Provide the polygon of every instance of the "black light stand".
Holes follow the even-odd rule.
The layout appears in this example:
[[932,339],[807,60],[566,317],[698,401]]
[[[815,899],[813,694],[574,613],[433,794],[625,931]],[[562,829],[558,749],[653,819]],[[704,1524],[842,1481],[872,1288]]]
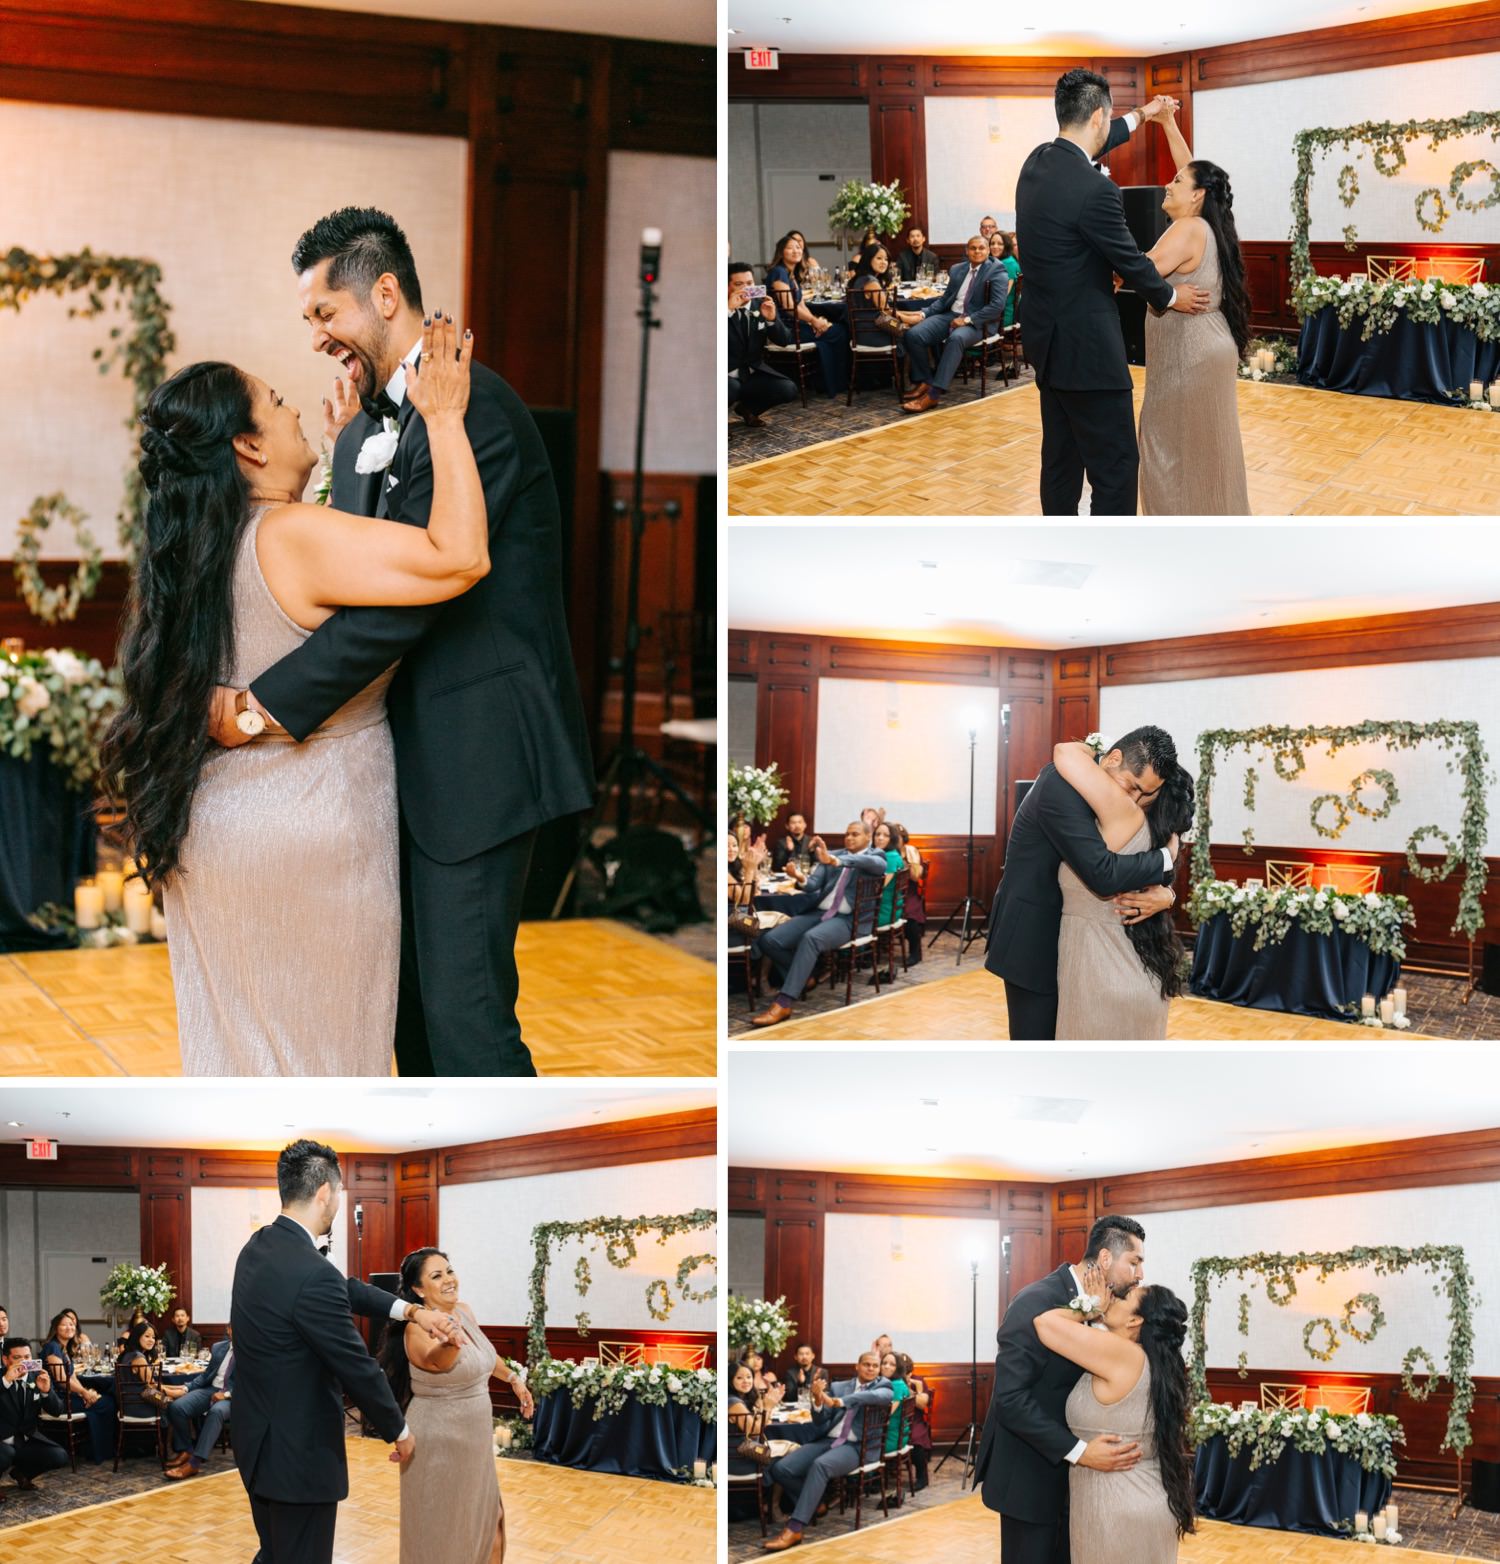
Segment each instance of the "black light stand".
[[[355,1262],[353,1274],[360,1281],[364,1281],[362,1261],[363,1208],[361,1203],[355,1202],[353,1209],[353,1223],[355,1231]],[[354,1404],[345,1404],[344,1411],[346,1422],[360,1431],[361,1437],[371,1437],[372,1432],[363,1413]],[[378,1336],[373,1346],[377,1352],[380,1344]]]
[[[960,963],[970,944],[984,937],[987,912],[976,904],[974,897],[974,871],[975,859],[974,838],[975,770],[977,743],[977,722],[971,722],[968,735],[970,756],[969,805],[966,856],[966,894],[961,904],[955,907],[942,926],[927,943],[930,950],[946,933],[957,932],[958,942],[955,965]],[[1002,706],[1002,723],[1008,729],[1009,705]],[[956,932],[952,926],[961,919],[961,927]]]
[[[638,773],[650,773],[661,788],[675,797],[697,821],[705,840],[713,827],[706,810],[681,788],[657,761],[635,743],[635,711],[640,631],[639,612],[641,561],[645,524],[643,492],[650,334],[662,324],[652,315],[656,297],[652,288],[660,272],[661,230],[647,229],[643,231],[639,274],[642,333],[629,539],[624,657],[612,660],[612,670],[622,672],[621,733],[598,784],[598,797],[551,913],[552,919],[560,918],[584,857],[592,856],[593,835],[607,813],[611,788],[618,788],[617,838],[622,840],[629,828],[632,786]],[[679,507],[671,500],[662,509],[674,519]]]
[[964,1446],[962,1486],[967,1488],[974,1470],[979,1432],[977,1409],[977,1280],[980,1262],[974,1258],[970,1261],[971,1291],[971,1370],[970,1374],[971,1414],[967,1427],[958,1434],[934,1470],[939,1472],[950,1457],[957,1454],[960,1444]]

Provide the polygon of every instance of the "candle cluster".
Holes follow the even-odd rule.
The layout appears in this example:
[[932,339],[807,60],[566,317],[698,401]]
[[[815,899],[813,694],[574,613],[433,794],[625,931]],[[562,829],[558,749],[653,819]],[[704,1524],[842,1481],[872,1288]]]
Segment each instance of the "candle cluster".
[[1376,1541],[1395,1542],[1401,1539],[1397,1528],[1398,1506],[1392,1502],[1382,1510],[1371,1515],[1363,1511],[1357,1512],[1354,1518],[1354,1532],[1356,1537],[1370,1537]]
[[1496,379],[1486,388],[1482,381],[1475,380],[1470,382],[1468,388],[1468,399],[1471,407],[1487,407],[1492,410],[1500,411],[1500,379]]
[[[133,939],[148,937],[161,942],[167,939],[166,920],[143,876],[140,864],[126,859],[125,864],[110,864],[100,868],[94,877],[80,880],[74,890],[74,916],[82,944],[111,944],[110,932],[122,930]],[[132,942],[120,934],[120,942]]]
[[1361,1024],[1381,1028],[1394,1028],[1404,1030],[1410,1025],[1407,1015],[1407,990],[1399,986],[1377,1001],[1375,996],[1367,994],[1362,997],[1360,1004]]

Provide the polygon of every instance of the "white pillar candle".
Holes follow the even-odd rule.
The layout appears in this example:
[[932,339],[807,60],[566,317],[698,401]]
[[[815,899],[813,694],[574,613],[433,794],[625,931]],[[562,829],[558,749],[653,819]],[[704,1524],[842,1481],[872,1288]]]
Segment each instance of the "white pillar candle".
[[150,932],[153,905],[151,893],[142,880],[137,879],[127,882],[123,895],[123,905],[126,927],[136,934],[146,934]]
[[1403,988],[1396,988],[1392,994],[1395,1007],[1395,1014],[1399,1017],[1404,1017],[1407,1012],[1407,991]]
[[92,880],[83,880],[75,888],[75,919],[79,930],[91,930],[100,928],[103,922],[104,904],[103,890]]
[[1380,1017],[1382,1024],[1388,1026],[1392,1023],[1395,1013],[1394,1001],[1389,997],[1380,1000]]
[[98,870],[96,881],[103,894],[103,907],[106,912],[117,912],[121,910],[124,879],[124,870],[116,868]]
[[1371,1530],[1375,1538],[1383,1541],[1386,1535],[1387,1523],[1384,1513],[1376,1513],[1371,1520]]
[[165,917],[162,911],[153,905],[150,920],[150,932],[153,939],[164,943],[167,939],[167,926]]
[[1490,384],[1488,396],[1489,403],[1492,408],[1500,409],[1500,380],[1496,380]]
[[505,1449],[511,1448],[513,1443],[513,1430],[508,1424],[500,1424],[496,1430],[496,1441],[500,1448]]
[[1368,1529],[1368,1517],[1366,1512],[1358,1511],[1354,1518],[1355,1534],[1364,1534]]
[[705,1460],[699,1459],[694,1461],[693,1466],[693,1474],[695,1481],[700,1481],[705,1478],[707,1468]]
[[1398,1508],[1395,1503],[1391,1503],[1386,1506],[1385,1515],[1388,1530],[1395,1533],[1398,1529]]
[[1375,1000],[1373,996],[1366,994],[1361,998],[1361,1016],[1365,1018],[1372,1017],[1375,1013]]
[[1471,402],[1480,401],[1484,399],[1485,391],[1482,383],[1478,380],[1470,382],[1469,388],[1469,396]]

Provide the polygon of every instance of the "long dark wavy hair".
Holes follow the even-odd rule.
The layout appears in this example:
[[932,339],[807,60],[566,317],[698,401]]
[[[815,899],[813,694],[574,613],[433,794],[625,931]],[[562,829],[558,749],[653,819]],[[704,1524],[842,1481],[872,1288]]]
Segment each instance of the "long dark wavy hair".
[[[404,1345],[405,1323],[392,1318],[386,1323],[378,1354],[378,1360],[391,1386],[399,1407],[405,1412],[412,1397],[410,1367]],[[427,1259],[435,1255],[448,1259],[447,1253],[433,1246],[411,1252],[402,1260],[397,1296],[404,1301],[426,1306],[415,1290]]]
[[1187,1310],[1182,1300],[1162,1285],[1142,1287],[1138,1304],[1141,1326],[1138,1340],[1145,1353],[1150,1371],[1150,1398],[1157,1455],[1168,1503],[1180,1536],[1195,1531],[1194,1481],[1187,1436],[1190,1396],[1183,1350],[1187,1326]]
[[[1139,923],[1123,925],[1141,963],[1158,982],[1163,999],[1169,1000],[1183,993],[1185,947],[1174,925],[1173,910],[1169,908]],[[1151,806],[1145,810],[1153,848],[1163,847],[1174,833],[1181,839],[1192,826],[1195,811],[1194,778],[1180,767],[1173,767]]]
[[[790,230],[777,241],[772,258],[766,269],[767,274],[777,265],[786,265],[789,272],[799,287],[804,285],[807,275],[807,246],[805,238],[800,231]],[[787,242],[794,237],[803,240],[803,255],[794,267],[785,262],[784,253]]]
[[1195,159],[1186,164],[1203,196],[1201,214],[1211,229],[1217,248],[1221,277],[1221,310],[1229,327],[1239,355],[1243,358],[1249,342],[1250,299],[1246,285],[1244,263],[1233,215],[1233,196],[1227,171],[1207,160]]
[[[78,1317],[75,1310],[65,1308],[57,1313],[49,1324],[46,1338],[47,1342],[56,1341],[67,1359],[71,1361],[76,1357],[78,1333]],[[75,1324],[75,1334],[68,1342],[63,1342],[58,1336],[58,1328],[62,1319],[72,1317]]]
[[144,410],[139,470],[148,491],[144,535],[127,604],[120,659],[126,699],[105,736],[102,768],[107,788],[125,807],[125,850],[145,861],[149,883],[158,884],[176,872],[200,773],[211,746],[208,727],[212,691],[229,676],[234,654],[232,567],[250,513],[250,492],[231,443],[236,435],[255,433],[250,385],[240,370],[224,362],[199,362],[177,372],[153,392]]

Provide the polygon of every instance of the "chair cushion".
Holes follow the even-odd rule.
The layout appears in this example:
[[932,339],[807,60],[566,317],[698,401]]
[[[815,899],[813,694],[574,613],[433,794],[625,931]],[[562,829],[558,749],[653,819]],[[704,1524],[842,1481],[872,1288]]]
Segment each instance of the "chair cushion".
[[813,351],[816,346],[816,342],[808,342],[789,345],[767,344],[765,351],[769,353],[785,353],[792,354]]
[[867,345],[855,344],[853,349],[854,353],[888,356],[895,352],[895,343],[888,345]]

